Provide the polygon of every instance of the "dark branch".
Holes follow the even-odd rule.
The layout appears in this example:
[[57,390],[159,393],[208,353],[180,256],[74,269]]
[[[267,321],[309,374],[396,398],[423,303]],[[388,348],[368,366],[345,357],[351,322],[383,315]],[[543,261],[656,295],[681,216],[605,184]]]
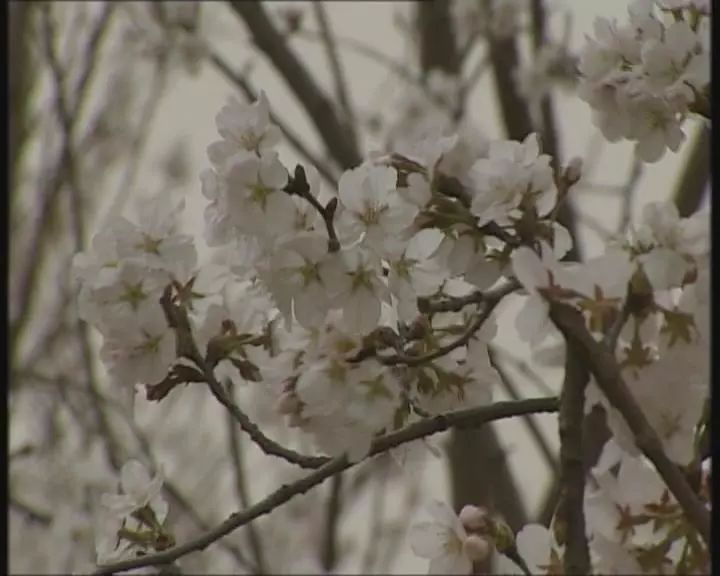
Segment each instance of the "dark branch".
[[244,21],[256,45],[269,59],[273,65],[286,82],[313,121],[329,153],[338,163],[342,169],[349,169],[359,165],[362,161],[356,142],[349,138],[347,131],[339,119],[331,100],[322,91],[301,61],[289,46],[286,39],[276,28],[267,14],[261,2],[232,1],[228,4]]
[[678,466],[671,461],[663,449],[661,440],[623,381],[619,367],[612,352],[600,343],[596,342],[586,328],[581,313],[566,304],[551,302],[549,316],[567,340],[576,346],[578,358],[584,362],[594,376],[599,387],[608,399],[611,405],[620,412],[634,435],[637,446],[652,462],[686,515],[689,521],[697,530],[706,543],[710,546],[710,516],[708,511],[695,494]]
[[[186,544],[174,547],[164,552],[128,560],[105,566],[94,573],[98,576],[112,574],[146,566],[156,566],[170,563],[192,552],[202,550],[238,528],[259,517],[269,513],[294,497],[307,491],[331,477],[358,464],[349,462],[345,457],[339,457],[328,461],[320,468],[291,484],[284,485],[253,506],[242,511],[234,513],[218,526]],[[477,428],[495,420],[533,413],[558,411],[558,398],[550,397],[529,399],[516,402],[501,402],[490,405],[443,414],[412,424],[401,430],[376,439],[366,459],[385,452],[400,445],[452,428]]]

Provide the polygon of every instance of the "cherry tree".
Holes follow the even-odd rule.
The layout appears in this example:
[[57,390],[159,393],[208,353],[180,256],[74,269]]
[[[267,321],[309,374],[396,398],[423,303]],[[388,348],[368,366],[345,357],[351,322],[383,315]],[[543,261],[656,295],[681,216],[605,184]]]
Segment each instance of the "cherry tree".
[[[43,59],[51,105],[46,114],[57,124],[28,177],[19,151],[11,159],[17,189],[39,183],[39,209],[13,195],[20,245],[10,253],[19,267],[11,301],[12,375],[11,458],[12,553],[34,571],[276,573],[390,570],[399,546],[428,561],[428,573],[606,574],[611,573],[706,573],[710,562],[709,339],[709,210],[699,209],[708,174],[710,6],[702,1],[634,0],[616,21],[598,17],[577,48],[570,44],[567,12],[538,0],[424,1],[399,8],[397,28],[418,62],[396,62],[370,45],[337,37],[325,5],[228,2],[221,17],[240,19],[255,49],[280,76],[313,125],[323,151],[319,153],[281,116],[273,92],[223,56],[199,19],[221,5],[99,3],[71,17],[46,5],[16,14],[41,50],[17,40],[19,55]],[[215,119],[216,134],[187,199],[158,192],[135,202],[135,215],[123,206],[146,140],[145,131],[168,78],[197,72],[210,65],[237,90],[219,109],[191,111]],[[587,250],[581,236],[594,224],[582,215],[582,187],[591,188],[592,154],[562,149],[555,100],[560,92],[586,106],[604,140],[633,144],[630,180],[619,190],[623,207],[617,231],[597,230],[599,250]],[[95,124],[83,116],[86,95],[110,27],[117,35],[110,78],[131,85],[137,73],[122,54],[135,49],[162,81],[146,106],[147,116],[108,153],[112,140],[97,126],[113,120],[113,91],[101,98]],[[488,457],[503,449],[492,422],[521,417],[554,473],[553,487],[535,518],[526,512],[508,462]],[[351,93],[342,57],[353,50],[375,59],[400,79],[402,96],[387,114],[368,114]],[[691,146],[677,192],[643,204],[633,220],[631,202],[644,166],[659,163]],[[50,251],[69,298],[52,294],[39,303],[60,319],[32,329],[39,284],[35,260],[22,266],[23,249],[32,259]],[[486,72],[490,74],[505,135],[490,135],[469,114],[471,95]],[[450,463],[452,493],[445,495],[422,486],[423,463],[436,457]],[[314,77],[302,58],[302,39],[320,43],[329,64],[331,92]],[[530,366],[498,344],[498,332],[510,328],[532,353]],[[46,230],[67,191],[67,234],[52,247]],[[560,373],[559,390],[528,397],[517,388],[517,371],[546,391],[544,380]],[[101,211],[88,188],[106,189],[115,164],[121,164],[117,192]],[[88,35],[78,54],[58,40],[58,28]],[[194,236],[186,223],[188,206],[202,206],[202,232]],[[557,454],[536,419],[541,413],[554,418]],[[37,410],[52,418],[51,430],[27,430]],[[164,188],[177,187],[177,157],[166,166]],[[551,36],[549,25],[565,16],[565,38]],[[402,506],[392,518],[383,499],[392,494]],[[55,392],[39,395],[31,384],[45,381]],[[451,434],[448,451],[435,442],[439,433]],[[700,127],[696,143],[685,143],[693,123]],[[17,147],[30,137],[15,127]],[[94,234],[86,231],[89,216],[95,215]],[[288,163],[283,145],[298,159]]]

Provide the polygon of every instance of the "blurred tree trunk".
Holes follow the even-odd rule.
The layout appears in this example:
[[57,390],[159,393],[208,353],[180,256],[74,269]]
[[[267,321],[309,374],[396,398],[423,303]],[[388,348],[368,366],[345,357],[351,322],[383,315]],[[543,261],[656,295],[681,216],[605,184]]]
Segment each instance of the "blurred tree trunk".
[[[456,430],[451,433],[449,452],[449,460],[453,506],[457,512],[466,504],[484,506],[502,515],[514,530],[519,529],[527,520],[522,498],[507,461],[506,456],[493,426],[486,426],[477,430]],[[419,51],[421,67],[425,74],[436,68],[454,76],[459,74],[461,63],[451,16],[451,2],[447,0],[422,0],[417,3],[417,25],[419,36]],[[489,565],[485,563],[474,567],[478,573],[488,572]]]
[[33,83],[33,73],[34,69],[29,39],[32,22],[34,3],[30,2],[12,1],[7,4],[8,12],[8,34],[7,38],[8,54],[9,108],[8,142],[9,186],[11,205],[18,178],[21,154],[29,132],[27,114],[29,98]]
[[702,126],[695,137],[688,155],[687,160],[678,179],[674,196],[674,201],[681,217],[689,217],[699,209],[706,188],[710,178],[711,137],[711,130],[709,123]]

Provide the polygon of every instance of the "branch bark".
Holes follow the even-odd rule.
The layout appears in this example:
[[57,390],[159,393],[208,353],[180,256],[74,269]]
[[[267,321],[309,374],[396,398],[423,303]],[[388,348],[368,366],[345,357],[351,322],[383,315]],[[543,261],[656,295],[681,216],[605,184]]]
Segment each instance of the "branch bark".
[[711,148],[709,124],[704,124],[694,140],[687,160],[677,183],[673,198],[681,217],[688,217],[698,210],[710,177],[710,156]]
[[324,93],[288,44],[286,39],[277,29],[268,16],[262,2],[233,1],[228,4],[246,24],[255,44],[265,54],[288,85],[313,121],[329,153],[344,170],[353,168],[363,162],[356,142],[349,138],[346,129],[339,119],[332,102]]
[[550,317],[568,342],[572,342],[576,348],[578,358],[588,366],[598,385],[613,407],[620,412],[634,435],[637,446],[652,462],[686,515],[688,520],[697,530],[708,546],[710,546],[710,514],[703,504],[696,496],[678,466],[670,460],[663,449],[661,440],[650,424],[624,382],[618,365],[612,352],[603,345],[597,342],[587,330],[581,313],[568,305],[550,302]]
[[[202,550],[238,528],[259,517],[269,513],[294,497],[304,493],[328,479],[360,463],[351,463],[343,456],[328,461],[321,467],[293,483],[284,485],[253,506],[242,511],[233,513],[221,524],[195,539],[163,552],[123,561],[102,567],[93,574],[98,576],[112,574],[142,567],[168,564],[192,552]],[[369,453],[361,462],[376,455],[381,454],[403,444],[452,428],[477,428],[495,420],[533,413],[558,411],[558,399],[554,397],[529,399],[515,402],[500,402],[490,405],[447,413],[428,418],[408,426],[398,431],[381,437],[375,440]]]
[[560,483],[562,487],[559,520],[565,533],[564,574],[588,574],[590,570],[589,550],[585,529],[584,504],[585,475],[583,453],[583,429],[585,389],[588,382],[589,375],[575,344],[568,340],[566,347],[565,372],[563,387],[560,398],[559,422],[560,450]]

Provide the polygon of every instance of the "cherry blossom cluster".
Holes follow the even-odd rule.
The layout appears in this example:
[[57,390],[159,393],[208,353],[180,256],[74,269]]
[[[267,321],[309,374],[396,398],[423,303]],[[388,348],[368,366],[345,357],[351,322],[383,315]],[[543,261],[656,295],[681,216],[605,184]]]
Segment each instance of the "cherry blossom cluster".
[[595,570],[599,573],[664,573],[668,570],[678,573],[701,573],[709,567],[709,555],[695,531],[688,527],[682,510],[649,462],[643,456],[633,456],[623,451],[611,441],[607,446],[599,465],[593,470],[594,486],[586,489],[585,506],[588,529],[592,535],[589,544],[595,560]]
[[365,455],[375,434],[402,425],[408,416],[490,401],[496,375],[488,360],[487,343],[494,333],[492,320],[450,354],[439,354],[425,362],[413,361],[449,343],[468,321],[461,307],[426,316],[427,309],[458,291],[485,290],[500,281],[511,250],[525,236],[540,230],[561,257],[569,247],[569,234],[550,217],[558,196],[548,156],[540,154],[535,134],[522,142],[495,141],[469,163],[465,157],[467,149],[456,135],[399,144],[400,152],[372,155],[368,161],[342,175],[336,192],[323,194],[317,173],[298,168],[291,174],[282,166],[274,149],[278,129],[270,123],[267,98],[263,95],[251,106],[232,101],[216,116],[221,140],[207,148],[212,167],[201,175],[203,192],[210,201],[205,213],[205,236],[211,246],[232,245],[237,255],[232,270],[266,290],[283,321],[273,324],[274,335],[285,334],[286,349],[257,363],[260,380],[270,373],[279,393],[278,408],[292,424],[314,435],[320,448],[333,455],[347,451],[355,458]]
[[625,139],[634,141],[637,156],[647,162],[655,162],[662,157],[666,149],[677,151],[685,138],[682,128],[683,120],[692,112],[708,116],[710,57],[709,30],[709,8],[705,2],[656,2],[652,0],[637,0],[629,6],[629,22],[622,25],[604,18],[596,18],[594,25],[594,38],[589,38],[581,54],[579,66],[582,77],[577,94],[593,108],[595,123],[610,142]]
[[174,538],[165,526],[169,506],[161,494],[164,479],[161,472],[152,479],[143,465],[138,460],[130,460],[121,468],[121,494],[103,494],[101,501],[104,510],[101,516],[96,535],[97,564],[109,564],[122,559],[155,551],[161,551],[174,545]]
[[[523,303],[516,322],[520,336],[536,348],[551,332],[550,301],[564,301],[582,312],[588,330],[599,339],[610,339],[630,390],[657,431],[670,458],[682,467],[698,464],[703,412],[707,398],[708,316],[708,232],[706,212],[685,220],[667,203],[648,205],[639,228],[609,243],[604,254],[580,264],[562,260],[573,246],[569,232],[555,220],[558,208],[581,173],[576,161],[555,174],[534,133],[521,142],[494,141],[475,148],[459,135],[439,132],[398,143],[393,152],[372,154],[363,164],[342,174],[335,190],[323,190],[317,170],[298,166],[290,172],[278,158],[279,130],[270,120],[268,100],[263,93],[253,105],[231,100],[215,117],[221,139],[207,147],[211,167],[201,174],[207,244],[232,253],[227,266],[198,266],[192,239],[176,230],[181,203],[170,209],[157,199],[142,206],[138,225],[116,215],[94,238],[91,251],[77,256],[73,267],[80,286],[80,314],[103,334],[102,358],[115,381],[130,388],[144,383],[149,400],[161,400],[179,384],[204,381],[227,408],[220,383],[249,382],[271,396],[278,415],[310,437],[321,452],[358,461],[367,455],[376,437],[418,419],[463,407],[490,403],[498,376],[489,359],[488,344],[497,331],[492,309],[507,295],[522,289]],[[551,570],[563,555],[562,539],[548,529],[529,525],[515,537],[493,516],[473,507],[455,514],[440,505],[434,507],[435,523],[415,531],[415,552],[431,560],[431,571],[464,572],[496,551],[507,556],[510,568]],[[142,545],[161,549],[169,536],[162,527],[168,507],[152,503],[161,480],[151,481],[136,461],[122,470],[124,496],[105,499],[117,513],[99,555],[107,562]],[[630,561],[645,569],[643,554],[660,554],[675,567],[703,561],[705,549],[695,547],[697,536],[665,491],[642,504],[656,506],[668,529],[651,542],[630,540],[591,521],[593,563],[603,572],[611,550],[621,547]],[[612,485],[623,481],[623,466],[645,466],[624,420],[591,383],[586,408],[600,402],[607,408],[620,466],[598,472],[597,490],[586,492],[589,509],[595,500],[625,507]],[[633,509],[635,527],[657,517]],[[659,23],[647,13],[643,24]],[[692,380],[681,392],[676,382]]]
[[139,222],[135,224],[119,215],[114,217],[94,236],[91,250],[75,255],[72,271],[80,285],[78,305],[80,317],[96,327],[103,336],[101,357],[112,379],[123,386],[133,386],[138,383],[153,383],[163,379],[176,357],[176,341],[174,332],[169,329],[159,300],[167,286],[174,284],[181,286],[186,284],[195,268],[197,257],[192,237],[177,232],[177,218],[185,203],[181,202],[170,208],[159,197],[141,203]]

